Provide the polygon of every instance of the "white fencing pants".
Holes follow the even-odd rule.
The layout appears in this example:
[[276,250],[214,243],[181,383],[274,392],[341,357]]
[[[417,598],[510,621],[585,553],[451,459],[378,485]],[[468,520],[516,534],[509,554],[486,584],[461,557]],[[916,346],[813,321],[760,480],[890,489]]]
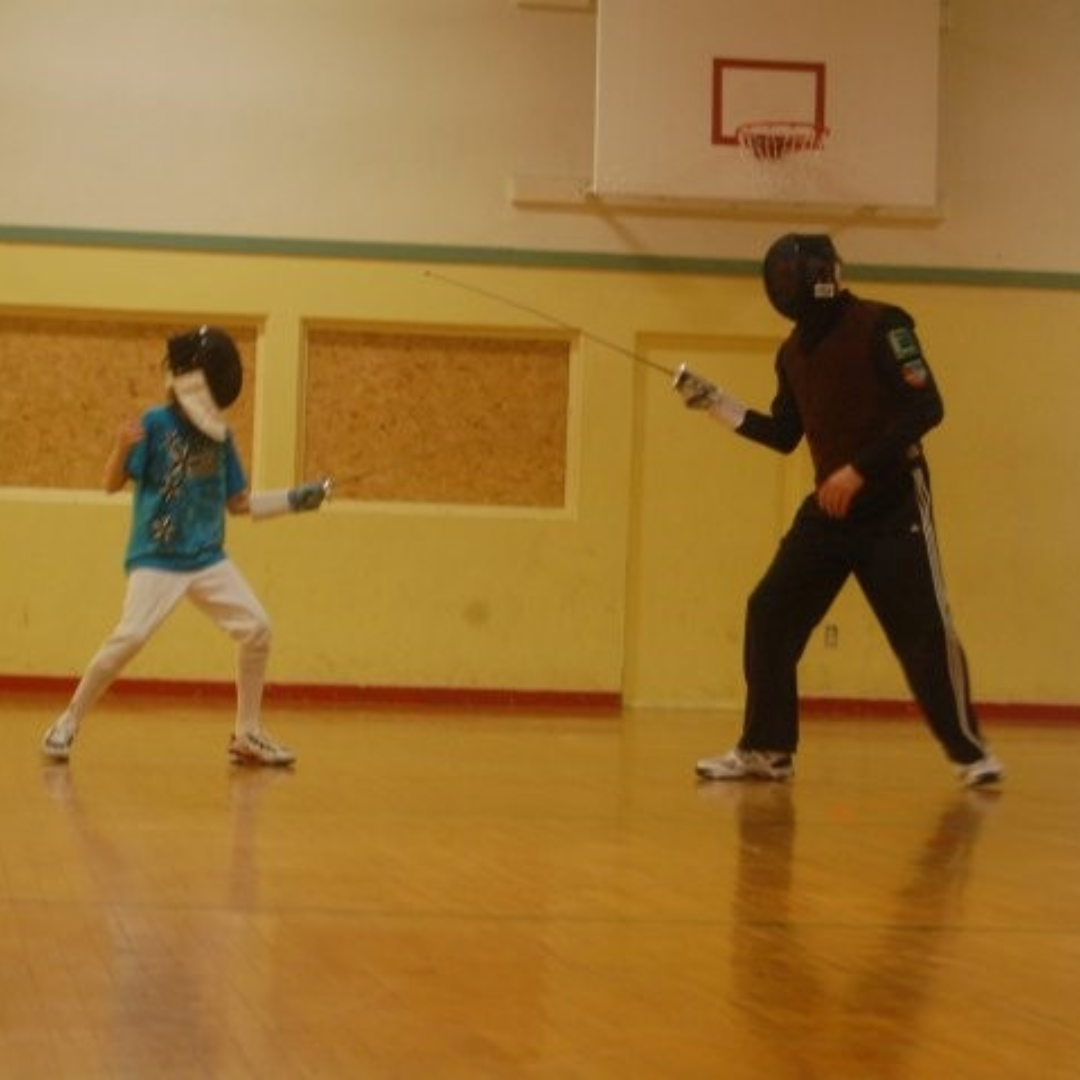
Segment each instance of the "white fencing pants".
[[238,645],[236,678],[237,694],[236,734],[259,731],[262,696],[272,634],[268,616],[242,575],[227,558],[206,569],[192,572],[177,572],[138,568],[130,573],[120,622],[92,659],[67,709],[77,725],[185,596],[226,632]]

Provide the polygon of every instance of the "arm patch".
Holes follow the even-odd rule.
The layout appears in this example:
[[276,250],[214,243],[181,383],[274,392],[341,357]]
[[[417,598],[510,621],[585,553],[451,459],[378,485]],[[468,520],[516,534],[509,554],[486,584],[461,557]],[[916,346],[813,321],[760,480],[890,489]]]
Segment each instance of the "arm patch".
[[909,386],[918,389],[926,385],[929,375],[917,337],[910,327],[902,326],[889,329],[886,336],[890,349],[900,368],[901,377]]

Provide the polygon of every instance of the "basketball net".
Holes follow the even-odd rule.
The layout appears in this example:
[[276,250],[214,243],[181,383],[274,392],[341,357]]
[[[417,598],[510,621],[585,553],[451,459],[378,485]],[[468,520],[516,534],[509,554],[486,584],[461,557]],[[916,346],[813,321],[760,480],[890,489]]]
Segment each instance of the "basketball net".
[[801,201],[810,194],[829,132],[828,128],[807,122],[779,121],[754,121],[741,124],[736,130],[736,136],[743,158],[751,167],[762,193],[773,200]]

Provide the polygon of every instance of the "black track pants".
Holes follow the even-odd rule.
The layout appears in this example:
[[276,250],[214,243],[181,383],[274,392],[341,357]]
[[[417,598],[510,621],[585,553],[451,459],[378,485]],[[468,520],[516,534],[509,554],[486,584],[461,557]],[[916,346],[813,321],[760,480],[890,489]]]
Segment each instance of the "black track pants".
[[744,672],[748,688],[741,748],[795,752],[798,741],[797,666],[812,632],[823,618],[848,577],[854,574],[901,664],[908,683],[932,731],[952,761],[965,764],[979,759],[985,752],[970,700],[966,660],[950,618],[935,536],[928,480],[920,467],[911,472],[912,483],[878,514],[841,520],[826,518],[811,495],[802,505],[766,573],[748,600],[744,644]]

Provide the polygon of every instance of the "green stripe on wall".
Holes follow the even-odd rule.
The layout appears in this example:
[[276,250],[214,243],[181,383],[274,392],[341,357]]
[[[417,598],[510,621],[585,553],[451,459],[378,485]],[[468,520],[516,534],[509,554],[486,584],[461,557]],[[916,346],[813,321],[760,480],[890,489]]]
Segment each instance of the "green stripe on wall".
[[[724,276],[758,274],[760,261],[743,259],[718,259],[655,255],[639,255],[470,246],[433,245],[106,230],[0,225],[0,243],[153,250],[423,263],[442,263]],[[845,275],[852,280],[1054,290],[1080,290],[1080,273],[1028,270],[846,264]]]

